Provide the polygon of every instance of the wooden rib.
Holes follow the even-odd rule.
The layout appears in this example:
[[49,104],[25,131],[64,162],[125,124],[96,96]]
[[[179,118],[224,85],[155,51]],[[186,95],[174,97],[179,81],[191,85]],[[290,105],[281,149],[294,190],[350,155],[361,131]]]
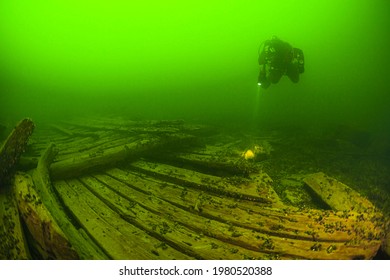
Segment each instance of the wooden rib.
[[165,164],[142,161],[138,161],[131,164],[131,167],[141,172],[147,173],[155,177],[162,178],[168,181],[212,192],[238,198],[257,201],[265,203],[272,203],[274,197],[271,195],[275,194],[267,191],[271,188],[267,186],[264,188],[254,181],[239,177],[233,178],[222,179],[219,177],[177,167],[175,167]]

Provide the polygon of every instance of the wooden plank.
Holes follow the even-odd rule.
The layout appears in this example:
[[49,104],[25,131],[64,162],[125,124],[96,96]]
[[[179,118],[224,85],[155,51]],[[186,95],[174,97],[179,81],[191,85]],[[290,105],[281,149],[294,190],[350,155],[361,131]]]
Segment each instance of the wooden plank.
[[[116,259],[187,259],[187,256],[167,246],[162,246],[160,241],[148,235],[123,219],[122,220],[121,216],[110,208],[88,190],[77,180],[73,179],[66,182],[62,181],[55,182],[55,186],[65,204],[79,221],[83,226],[86,232],[93,237],[96,242],[111,258]],[[135,213],[128,212],[132,215]]]
[[222,157],[220,158],[215,155],[211,154],[184,153],[172,155],[170,160],[179,163],[190,164],[194,166],[197,166],[220,172],[225,171],[231,174],[241,175],[248,176],[251,172],[258,171],[256,168],[247,161],[237,155],[237,157],[235,158]]
[[77,137],[69,139],[71,141],[51,141],[57,146],[59,150],[59,154],[72,153],[79,150],[79,148],[84,146],[85,145],[89,145],[94,143],[97,141],[101,141],[100,139],[98,140],[88,137],[83,138]]
[[229,244],[217,239],[206,235],[199,231],[195,231],[188,227],[188,223],[192,223],[193,220],[200,219],[207,223],[208,219],[200,217],[193,213],[188,212],[174,206],[152,195],[146,195],[132,190],[126,185],[106,175],[102,175],[96,174],[96,179],[92,177],[84,177],[80,180],[102,200],[122,216],[127,217],[130,222],[156,238],[186,254],[191,257],[199,259],[264,259],[267,255],[263,252],[259,252],[247,249],[233,244]]
[[128,134],[145,134],[143,133],[159,135],[164,134],[173,134],[181,132],[198,132],[207,128],[202,125],[195,125],[187,124],[181,120],[155,120],[135,121],[115,118],[106,118],[84,119],[79,119],[73,120],[71,121],[63,122],[64,124],[82,128],[90,130],[107,131],[113,131]]
[[55,124],[51,124],[50,127],[65,135],[71,137],[75,137],[75,135],[72,131],[65,128],[59,125]]
[[109,138],[108,136],[97,141],[90,139],[85,143],[76,143],[72,148],[66,148],[62,146],[59,146],[59,149],[62,149],[56,158],[55,162],[59,162],[64,160],[82,157],[87,154],[90,156],[95,156],[101,154],[105,152],[105,150],[111,149],[125,145],[133,142],[137,139],[133,137],[129,138],[129,137],[123,138],[125,137],[117,138],[113,137]]
[[142,161],[138,161],[131,164],[131,167],[140,172],[143,172],[165,180],[169,182],[172,182],[195,188],[224,195],[243,199],[252,200],[264,203],[272,203],[273,199],[276,199],[270,191],[267,195],[263,195],[270,189],[265,181],[265,187],[254,181],[241,177],[233,177],[221,179],[219,177],[181,168],[172,166],[165,164]]
[[51,127],[56,130],[65,135],[73,138],[78,136],[85,137],[90,137],[94,139],[98,139],[99,138],[99,134],[92,132],[83,132],[73,131],[62,126],[55,124],[51,124]]
[[[246,160],[244,156],[244,149],[237,147],[243,141],[239,140],[240,141],[235,141],[221,145],[206,145],[201,148],[193,148],[185,152],[166,153],[161,155],[157,155],[159,159],[166,161],[167,159],[171,162],[180,163],[200,168],[209,172],[220,173],[224,171],[233,175],[249,176],[250,174],[260,172],[257,166],[253,164],[253,160]],[[269,151],[264,149],[259,144],[254,146],[258,148],[255,152],[256,162],[263,156]],[[263,144],[266,141],[262,140]]]

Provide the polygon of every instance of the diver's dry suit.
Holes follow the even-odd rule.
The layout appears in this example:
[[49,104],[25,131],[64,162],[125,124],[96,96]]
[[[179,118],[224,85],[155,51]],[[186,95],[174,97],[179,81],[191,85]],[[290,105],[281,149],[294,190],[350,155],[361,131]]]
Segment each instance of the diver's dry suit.
[[259,49],[259,55],[258,62],[260,66],[260,73],[258,79],[258,84],[263,88],[268,88],[272,83],[274,84],[278,82],[283,75],[287,75],[293,83],[297,83],[299,80],[299,74],[304,73],[304,56],[302,50],[293,47],[289,44],[275,37],[264,42],[261,49]]

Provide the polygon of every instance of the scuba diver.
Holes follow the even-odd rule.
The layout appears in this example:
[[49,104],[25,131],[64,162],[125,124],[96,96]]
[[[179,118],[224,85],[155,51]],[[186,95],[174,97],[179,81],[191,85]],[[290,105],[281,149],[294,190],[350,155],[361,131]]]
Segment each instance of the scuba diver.
[[297,48],[293,48],[290,44],[279,39],[274,35],[270,40],[266,40],[259,48],[259,53],[258,62],[260,66],[260,71],[258,79],[258,85],[265,89],[269,87],[271,83],[275,84],[279,82],[280,78],[284,75],[288,76],[292,82],[297,83],[299,80],[299,74],[304,73],[304,56],[302,50]]

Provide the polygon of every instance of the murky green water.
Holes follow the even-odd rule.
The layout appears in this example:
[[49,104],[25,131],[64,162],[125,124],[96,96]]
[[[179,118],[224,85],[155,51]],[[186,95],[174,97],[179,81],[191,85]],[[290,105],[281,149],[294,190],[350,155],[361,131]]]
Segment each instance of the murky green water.
[[[226,139],[232,135],[244,143],[253,143],[262,137],[269,137],[273,152],[266,159],[255,163],[273,179],[273,188],[286,204],[303,208],[314,207],[314,202],[299,180],[303,174],[323,172],[358,191],[376,205],[388,218],[390,214],[390,90],[389,82],[390,48],[390,2],[386,0],[318,0],[295,1],[233,0],[152,0],[146,1],[104,0],[74,0],[60,1],[30,0],[1,0],[0,5],[0,143],[19,120],[28,117],[33,119],[37,125],[30,144],[36,143],[44,123],[55,123],[75,117],[121,117],[134,120],[153,119],[179,119],[190,123],[211,124],[219,139]],[[303,50],[305,57],[305,72],[301,75],[299,83],[294,84],[286,77],[266,90],[257,86],[259,67],[257,62],[259,45],[274,35]],[[243,144],[243,151],[251,146]]]
[[[150,1],[131,4],[126,1],[68,1],[59,3],[55,1],[15,1],[5,0],[0,3],[0,32],[1,114],[3,118],[19,118],[28,116],[38,120],[83,113],[120,114],[135,118],[178,118],[208,121],[269,124],[276,123],[299,125],[321,125],[331,123],[341,123],[380,131],[389,126],[389,87],[387,83],[389,59],[389,5],[386,0],[304,1]],[[258,101],[256,80],[258,75],[257,50],[260,42],[275,35],[303,50],[306,58],[306,69],[299,84],[294,85],[285,76],[278,85],[260,93],[261,97]]]

